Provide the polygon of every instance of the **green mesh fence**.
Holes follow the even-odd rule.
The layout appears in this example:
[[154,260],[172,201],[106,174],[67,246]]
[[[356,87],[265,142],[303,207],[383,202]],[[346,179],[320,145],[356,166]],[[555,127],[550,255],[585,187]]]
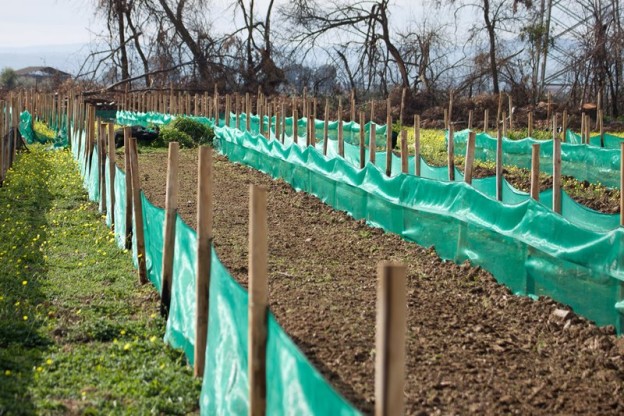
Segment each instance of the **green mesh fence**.
[[[594,183],[599,183],[612,188],[619,188],[620,150],[602,148],[580,144],[565,143],[561,143],[562,175],[571,176],[581,181],[588,181]],[[544,141],[528,138],[520,140],[510,140],[503,138],[503,164],[516,166],[527,169],[531,168],[531,148],[534,143],[540,143],[540,167],[541,171],[552,174],[552,155],[553,149],[552,140]],[[496,157],[497,140],[485,133],[478,133],[476,137],[475,160],[494,162]],[[455,154],[461,156],[465,155],[468,129],[454,133]]]
[[576,226],[537,202],[528,199],[516,205],[501,204],[462,182],[450,183],[407,175],[388,177],[378,168],[370,164],[360,171],[341,158],[325,158],[314,149],[288,145],[228,128],[216,128],[218,147],[230,160],[246,164],[290,183],[294,188],[311,193],[337,209],[346,211],[357,219],[362,219],[424,246],[434,246],[441,257],[459,262],[467,259],[491,272],[499,282],[508,286],[514,293],[533,296],[547,295],[572,307],[579,313],[603,325],[614,325],[621,333],[622,289],[622,256],[624,231],[620,228],[607,232],[592,231]]
[[[624,138],[620,137],[608,133],[604,133],[604,147],[614,149],[620,149],[620,144],[624,139]],[[566,142],[573,144],[583,144],[581,135],[577,134],[570,130],[566,130]],[[592,146],[601,147],[601,140],[600,135],[590,137],[589,144]]]
[[[599,182],[597,178],[606,178],[619,187],[619,151],[603,149],[588,148],[588,146],[573,146],[562,144],[562,170],[564,174],[581,178],[590,177],[593,182]],[[619,214],[605,214],[586,207],[573,200],[566,192],[562,190],[562,216],[576,225],[595,231],[609,231],[619,227]],[[530,145],[537,141],[530,139],[515,141],[504,139],[503,144],[504,164],[530,168]],[[360,167],[359,140],[359,126],[355,123],[346,123],[344,129],[346,138],[350,136],[355,144],[346,142],[344,146],[344,160],[353,166]],[[477,160],[495,161],[496,140],[484,133],[477,134],[476,153]],[[529,194],[515,188],[504,179],[502,202],[513,205],[519,204],[530,198]],[[448,168],[428,165],[421,157],[421,176],[425,178],[448,181]],[[143,114],[120,112],[118,122],[133,121],[148,118],[153,121],[160,120],[164,123],[171,121],[172,117],[151,113]],[[491,198],[496,198],[496,184],[495,177],[473,179],[473,187]],[[552,141],[541,141],[541,170],[552,174]],[[327,153],[328,158],[338,157],[337,130],[337,122],[331,122]],[[455,154],[464,155],[468,129],[455,134]],[[401,174],[401,157],[392,153],[391,162],[392,177]],[[376,151],[375,164],[381,171],[386,172],[386,151]],[[284,145],[288,146],[295,143],[292,134],[292,118],[287,118],[286,134],[284,138]],[[540,195],[540,202],[548,208],[552,208],[552,190],[545,190]],[[259,116],[252,116],[250,122],[250,134],[256,134],[259,130]],[[385,142],[385,126],[376,126],[377,140]],[[409,156],[408,161],[408,173],[413,175],[415,171],[414,156]],[[323,137],[323,121],[316,121],[317,137]],[[306,146],[305,137],[301,136],[296,144],[303,150]],[[212,125],[212,120],[204,117],[193,117],[198,121]],[[461,172],[455,169],[455,181],[464,181]],[[299,121],[299,132],[305,132],[306,120]],[[245,114],[240,114],[240,128],[245,129]],[[314,143],[318,152],[323,152],[323,141]],[[231,116],[230,126],[236,127],[235,115]],[[268,132],[268,117],[264,116],[265,127]],[[600,166],[595,173],[589,167]],[[370,124],[365,125],[367,138]],[[274,130],[270,136],[275,139]],[[366,158],[368,161],[368,149],[366,149]],[[220,124],[226,125],[223,119]],[[610,159],[606,166],[605,160]],[[574,158],[579,159],[573,163]]]
[[[227,414],[244,414],[248,413],[249,395],[247,372],[247,293],[235,280],[219,260],[213,246],[211,251],[212,265],[210,280],[209,321],[206,356],[206,366],[200,401],[202,415]],[[358,411],[340,396],[309,362],[269,313],[267,343],[267,415],[319,415],[323,414],[342,415],[359,415]],[[171,303],[164,339],[174,347],[183,349],[190,363],[194,363],[196,278],[195,274],[197,241],[195,232],[178,216],[176,220],[176,234]],[[162,284],[162,259],[164,210],[151,204],[145,195],[141,193],[148,278],[160,293]],[[114,181],[115,205],[113,210],[110,201],[110,175],[105,175],[107,194],[107,222],[111,224],[110,212],[114,210],[115,234],[119,247],[123,247],[125,242],[125,173],[117,168]],[[84,132],[72,134],[72,150],[79,163],[91,201],[99,201],[99,184],[97,168],[97,147],[90,157],[86,157],[84,149]],[[136,241],[133,241],[133,249],[136,267]]]

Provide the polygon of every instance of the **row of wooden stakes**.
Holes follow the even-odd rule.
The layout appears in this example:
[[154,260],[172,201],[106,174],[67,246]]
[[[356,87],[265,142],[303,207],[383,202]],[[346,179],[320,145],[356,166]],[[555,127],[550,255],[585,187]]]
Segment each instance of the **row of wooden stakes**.
[[[407,311],[406,290],[406,266],[381,262],[378,267],[378,300],[376,353],[376,373],[375,386],[377,415],[392,415],[401,413],[403,406],[406,316]],[[268,298],[268,261],[267,190],[251,184],[250,189],[249,248],[249,289],[248,314],[250,415],[265,415],[267,390],[266,353]],[[200,147],[198,158],[196,300],[194,375],[201,378],[204,374],[208,324],[208,309],[211,265],[213,195],[212,197],[212,150],[208,147]],[[133,232],[136,238],[138,262],[138,276],[141,284],[147,283],[146,259],[137,147],[130,128],[126,127],[124,131],[124,157],[126,176],[125,218],[115,218],[114,211],[109,213],[112,228],[119,221],[125,221],[125,239],[127,248],[131,248]],[[171,302],[178,188],[178,142],[169,143],[163,244],[161,311],[167,316]],[[98,172],[100,183],[100,209],[105,213],[107,205],[106,196],[115,197],[114,187],[116,167],[113,124],[98,123],[98,134],[96,145],[98,149]],[[106,190],[105,169],[109,169],[109,189]],[[111,208],[115,206],[115,199],[109,201]],[[85,167],[89,163],[85,155]],[[108,152],[108,166],[105,160]],[[131,222],[134,213],[135,223]]]

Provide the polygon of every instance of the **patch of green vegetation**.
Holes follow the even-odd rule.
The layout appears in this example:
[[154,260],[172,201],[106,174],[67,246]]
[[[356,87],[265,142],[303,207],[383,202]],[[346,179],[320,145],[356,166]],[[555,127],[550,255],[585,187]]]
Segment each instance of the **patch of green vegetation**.
[[171,141],[177,141],[182,148],[192,148],[201,145],[212,145],[215,136],[212,128],[198,121],[184,117],[179,117],[168,125],[161,128],[158,139],[153,142],[153,146],[158,147],[168,146]]
[[117,248],[113,236],[92,203],[88,202],[72,156],[68,151],[46,152],[41,145],[32,145],[29,153],[21,154],[0,191],[0,414],[185,414],[197,412],[200,382],[194,379],[182,353],[171,349],[162,342],[165,322],[158,312],[157,294],[150,285],[140,286],[129,254]]
[[38,139],[44,142],[50,142],[54,140],[57,134],[44,122],[37,119],[34,123],[34,131]]

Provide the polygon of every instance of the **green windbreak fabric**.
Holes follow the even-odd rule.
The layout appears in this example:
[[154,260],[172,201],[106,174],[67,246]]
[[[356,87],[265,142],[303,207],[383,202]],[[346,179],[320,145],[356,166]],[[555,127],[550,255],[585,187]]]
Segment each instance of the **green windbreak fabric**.
[[231,160],[249,165],[288,182],[297,189],[312,193],[337,209],[347,211],[357,219],[364,218],[371,224],[401,235],[424,246],[434,246],[441,257],[461,262],[468,259],[490,271],[497,279],[518,294],[547,295],[571,306],[579,313],[603,325],[612,324],[621,332],[621,317],[615,305],[621,298],[619,288],[624,277],[622,258],[624,231],[619,229],[604,233],[590,231],[574,225],[535,201],[527,200],[514,206],[499,203],[462,182],[449,183],[406,175],[389,178],[370,163],[361,171],[339,158],[327,159],[311,148],[302,149],[297,146],[284,146],[280,143],[227,128],[216,128],[220,151]]
[[175,251],[172,280],[172,288],[170,309],[166,327],[165,340],[175,348],[179,348],[184,351],[190,363],[194,362],[195,317],[196,293],[196,263],[197,239],[195,231],[185,224],[178,215],[176,219]]
[[33,123],[31,114],[27,111],[23,111],[20,115],[19,131],[27,143],[30,144],[37,142],[40,143],[44,143],[46,140],[40,140],[35,133],[32,127],[32,123]]
[[[208,335],[208,346],[206,354],[206,365],[200,401],[201,415],[242,415],[248,413],[249,400],[248,361],[248,294],[233,278],[219,260],[213,248],[210,288]],[[267,347],[267,401],[266,415],[356,415],[360,413],[339,396],[310,363],[269,313],[268,320]]]
[[[594,183],[600,183],[608,187],[619,188],[620,172],[620,149],[606,149],[579,144],[561,143],[562,175],[571,176],[581,181],[588,181]],[[542,172],[552,174],[552,140],[544,141],[528,138],[520,140],[510,140],[503,138],[503,164],[516,166],[527,169],[531,167],[531,148],[533,143],[540,143],[540,168]],[[475,159],[483,161],[495,161],[497,140],[485,133],[476,134]],[[459,156],[465,155],[468,130],[464,130],[454,133],[455,154]]]
[[318,372],[312,367],[303,354],[296,346],[279,325],[272,314],[268,315],[267,361],[267,386],[271,386],[267,390],[267,415],[337,415],[344,416],[360,414],[357,410],[348,404],[341,396],[336,393]]
[[114,229],[115,233],[115,237],[119,248],[125,248],[125,235],[126,231],[125,216],[125,199],[126,195],[125,178],[125,172],[116,166],[115,181],[114,185],[115,191],[115,225]]
[[[620,149],[620,144],[624,139],[623,137],[616,136],[605,132],[604,137],[604,147],[614,149]],[[578,134],[570,130],[566,130],[566,142],[574,144],[583,144],[581,135]],[[601,147],[601,143],[600,134],[595,136],[591,136],[590,139],[589,144],[593,146]]]
[[143,209],[144,234],[146,257],[146,268],[148,277],[159,293],[162,294],[162,259],[163,243],[164,239],[163,235],[165,212],[164,210],[155,206],[141,193]]

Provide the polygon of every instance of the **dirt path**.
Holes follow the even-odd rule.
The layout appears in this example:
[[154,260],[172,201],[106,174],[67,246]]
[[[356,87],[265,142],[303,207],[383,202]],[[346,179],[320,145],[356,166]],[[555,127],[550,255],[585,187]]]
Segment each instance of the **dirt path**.
[[[376,264],[383,260],[396,260],[408,264],[408,334],[406,400],[407,414],[494,414],[509,413],[532,414],[622,414],[624,410],[624,342],[615,338],[612,328],[599,329],[582,318],[555,310],[566,309],[549,299],[533,300],[513,296],[482,270],[441,261],[434,252],[368,226],[328,207],[314,197],[296,192],[286,184],[246,167],[233,164],[220,155],[215,161],[215,245],[224,264],[242,284],[246,286],[247,270],[248,187],[251,183],[268,187],[269,237],[270,307],[281,324],[307,356],[334,386],[356,406],[368,414],[373,411]],[[140,157],[142,184],[149,199],[157,205],[164,206],[166,166],[165,151],[142,153]],[[182,151],[180,157],[180,213],[187,223],[195,226],[196,151]]]

